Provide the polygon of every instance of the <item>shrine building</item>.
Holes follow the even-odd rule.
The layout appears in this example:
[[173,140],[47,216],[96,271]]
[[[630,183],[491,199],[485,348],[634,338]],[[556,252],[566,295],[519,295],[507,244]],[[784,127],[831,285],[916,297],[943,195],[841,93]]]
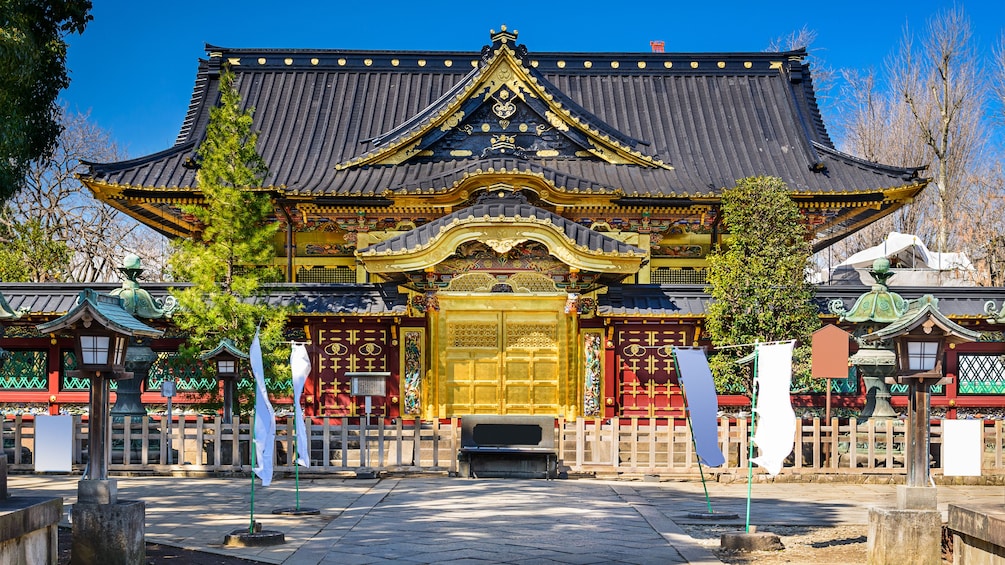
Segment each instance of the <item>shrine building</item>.
[[810,231],[814,250],[821,250],[908,203],[929,183],[918,168],[900,168],[866,161],[836,150],[820,116],[806,51],[734,53],[550,53],[533,51],[503,26],[481,50],[468,52],[244,49],[207,46],[207,58],[199,61],[190,106],[174,146],[157,153],[118,163],[91,163],[81,180],[101,200],[172,239],[189,237],[201,228],[181,207],[199,202],[197,149],[203,138],[224,67],[234,72],[243,105],[253,108],[259,151],[270,169],[265,186],[252,188],[271,196],[279,225],[274,262],[286,276],[270,290],[273,301],[299,307],[291,322],[311,340],[313,372],[306,387],[309,415],[357,416],[361,409],[345,373],[389,371],[388,396],[376,402],[384,417],[442,418],[472,414],[535,414],[574,417],[644,416],[660,418],[684,414],[669,346],[702,344],[706,254],[730,236],[720,214],[720,194],[741,178],[763,175],[779,177],[788,185]]

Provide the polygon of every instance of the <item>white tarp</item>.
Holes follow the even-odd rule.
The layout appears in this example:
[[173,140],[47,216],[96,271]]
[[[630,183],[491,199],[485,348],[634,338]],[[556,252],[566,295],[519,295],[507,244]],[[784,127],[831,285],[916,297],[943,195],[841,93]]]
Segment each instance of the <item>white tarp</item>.
[[966,274],[975,270],[973,265],[965,253],[959,252],[946,252],[942,253],[931,251],[918,236],[896,232],[889,232],[883,243],[858,252],[849,257],[836,266],[834,275],[840,278],[840,271],[856,270],[860,282],[870,286],[874,281],[867,271],[872,268],[875,260],[884,257],[889,258],[895,274],[889,280],[890,284],[902,286],[934,286],[966,283]]

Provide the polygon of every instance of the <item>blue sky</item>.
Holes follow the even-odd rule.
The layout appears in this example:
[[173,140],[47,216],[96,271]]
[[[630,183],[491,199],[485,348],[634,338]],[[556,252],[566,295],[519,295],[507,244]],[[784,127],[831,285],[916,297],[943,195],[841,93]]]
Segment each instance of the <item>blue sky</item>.
[[664,40],[668,51],[762,51],[770,41],[806,26],[818,34],[812,52],[829,66],[838,69],[881,69],[903,36],[905,26],[921,34],[930,16],[955,5],[962,6],[973,23],[976,40],[987,50],[1005,28],[1004,0],[963,0],[956,2],[925,0],[854,0],[785,2],[720,1],[602,2],[415,2],[265,1],[171,0],[94,0],[93,19],[82,36],[71,36],[68,60],[72,83],[60,98],[73,110],[87,112],[132,158],[161,150],[173,144],[190,100],[198,59],[205,56],[205,43],[228,47],[262,47],[477,51],[489,41],[489,31],[505,23],[531,51],[650,51],[649,40]]

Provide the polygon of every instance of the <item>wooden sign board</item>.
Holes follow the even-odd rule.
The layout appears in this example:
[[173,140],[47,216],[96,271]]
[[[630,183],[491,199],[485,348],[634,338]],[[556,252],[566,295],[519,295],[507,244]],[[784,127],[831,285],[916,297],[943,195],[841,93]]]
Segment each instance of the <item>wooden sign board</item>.
[[812,338],[812,354],[811,373],[813,378],[827,378],[836,379],[847,378],[849,370],[849,349],[850,334],[832,324],[828,324],[814,332]]

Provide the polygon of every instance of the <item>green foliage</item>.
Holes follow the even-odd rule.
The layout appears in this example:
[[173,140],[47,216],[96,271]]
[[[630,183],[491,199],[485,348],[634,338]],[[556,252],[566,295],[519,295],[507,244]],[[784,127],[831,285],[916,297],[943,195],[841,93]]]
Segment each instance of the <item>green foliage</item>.
[[[10,282],[46,282],[62,280],[62,275],[69,266],[72,253],[65,241],[54,239],[50,233],[42,227],[40,219],[34,218],[23,222],[0,222],[0,280]],[[9,209],[5,215],[9,218],[13,215]]]
[[[811,379],[809,368],[810,335],[821,325],[812,301],[814,288],[805,278],[811,254],[811,248],[803,220],[783,181],[773,177],[752,177],[738,181],[735,187],[722,194],[722,212],[731,236],[725,249],[719,248],[708,256],[708,291],[713,299],[706,314],[706,326],[714,346],[797,339],[803,345],[797,348],[794,357],[793,390],[812,390],[822,386]],[[751,352],[749,348],[723,349],[710,359],[717,390],[752,394],[752,365],[739,366],[734,362],[743,355]]]
[[81,33],[92,18],[89,13],[92,6],[90,0],[0,0],[0,156],[0,202],[9,199],[20,187],[32,161],[47,159],[52,152],[62,129],[58,121],[59,111],[56,101],[59,92],[70,84],[65,64],[67,45],[63,37],[70,33]]
[[260,190],[268,173],[264,161],[256,151],[257,133],[252,130],[252,109],[243,110],[233,74],[225,69],[220,80],[221,103],[211,110],[206,138],[197,151],[200,165],[197,175],[197,185],[203,197],[202,203],[184,206],[182,210],[196,218],[201,229],[192,239],[178,241],[169,263],[175,280],[192,282],[192,287],[171,290],[181,309],[174,319],[178,327],[190,336],[180,353],[191,360],[203,351],[214,348],[222,338],[230,338],[241,351],[248,352],[257,327],[261,329],[261,341],[267,376],[274,382],[279,378],[289,376],[288,350],[279,347],[288,312],[268,305],[260,297],[261,276],[270,276],[267,268],[245,269],[246,265],[268,265],[274,257],[274,238],[279,226],[269,220],[274,208],[268,195]]

